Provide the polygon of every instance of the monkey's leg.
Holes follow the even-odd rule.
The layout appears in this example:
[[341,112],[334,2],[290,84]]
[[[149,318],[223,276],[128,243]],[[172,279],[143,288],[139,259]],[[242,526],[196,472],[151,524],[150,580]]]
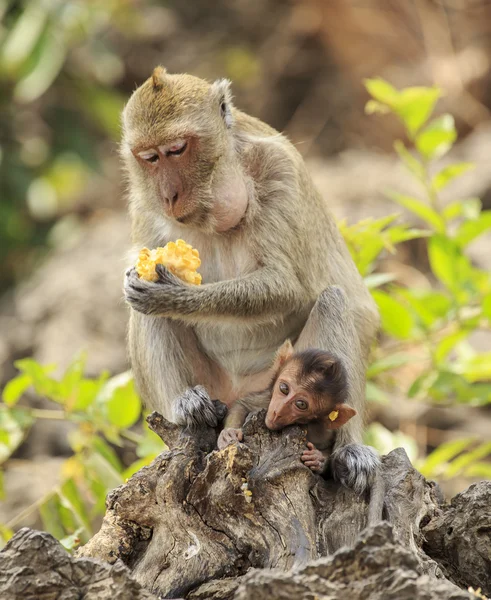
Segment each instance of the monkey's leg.
[[129,339],[129,351],[136,385],[145,405],[149,408],[158,411],[169,421],[187,426],[206,425],[214,427],[224,415],[224,409],[209,398],[207,388],[212,394],[219,390],[215,387],[217,378],[214,365],[201,351],[192,328],[184,324],[160,317],[146,316],[132,310],[130,316]]
[[[342,289],[336,286],[331,286],[320,294],[310,314],[306,324],[295,346],[295,351],[300,351],[311,347],[329,351],[342,361],[346,369],[348,381],[348,403],[356,409],[358,414],[336,431],[334,447],[329,464],[333,477],[347,487],[352,488],[359,493],[364,492],[371,484],[380,461],[376,453],[372,448],[362,445],[362,418],[365,400],[365,357],[368,351],[361,345],[367,343],[367,334],[361,342],[346,295]],[[367,313],[366,319],[373,319],[373,313]],[[356,318],[363,320],[363,314],[358,314]],[[315,440],[316,446],[322,449],[321,445]]]

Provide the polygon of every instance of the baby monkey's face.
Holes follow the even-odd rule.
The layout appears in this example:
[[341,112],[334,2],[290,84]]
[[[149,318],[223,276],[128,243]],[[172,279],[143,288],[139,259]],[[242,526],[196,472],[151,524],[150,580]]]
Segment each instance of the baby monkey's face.
[[[345,423],[356,414],[355,410],[342,402],[346,393],[339,391],[337,395],[329,390],[338,389],[332,386],[332,364],[328,364],[328,369],[308,368],[307,359],[301,354],[293,355],[279,370],[272,385],[271,398],[265,422],[269,430],[280,430],[289,425],[296,424],[306,424],[313,421],[323,421],[328,429],[336,429]],[[322,356],[319,350],[316,354]]]

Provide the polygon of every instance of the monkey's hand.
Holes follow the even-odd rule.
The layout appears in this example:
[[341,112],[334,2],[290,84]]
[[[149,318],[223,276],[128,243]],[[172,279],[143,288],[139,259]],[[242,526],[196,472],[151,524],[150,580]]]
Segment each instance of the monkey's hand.
[[317,473],[322,473],[324,470],[326,462],[326,458],[324,454],[319,450],[310,442],[307,443],[308,450],[304,451],[301,457],[302,462],[314,472]]
[[335,449],[330,458],[330,466],[333,478],[343,484],[345,487],[353,489],[358,494],[362,494],[371,486],[377,470],[380,464],[380,459],[375,450],[368,446],[357,444],[349,444]]
[[187,428],[193,429],[206,426],[211,427],[216,427],[219,421],[223,420],[227,410],[225,405],[217,400],[211,400],[209,394],[203,386],[199,385],[193,388],[189,388],[174,401],[173,411],[176,423]]
[[227,446],[231,444],[236,442],[240,442],[243,440],[243,436],[242,429],[227,428],[222,431],[219,436],[217,443],[218,449],[221,450]]
[[174,292],[179,288],[184,288],[188,286],[178,278],[162,265],[160,264],[155,267],[158,279],[154,282],[140,278],[135,268],[130,268],[126,273],[124,284],[124,292],[126,300],[134,310],[148,315],[155,314],[162,314],[163,300],[167,294]]

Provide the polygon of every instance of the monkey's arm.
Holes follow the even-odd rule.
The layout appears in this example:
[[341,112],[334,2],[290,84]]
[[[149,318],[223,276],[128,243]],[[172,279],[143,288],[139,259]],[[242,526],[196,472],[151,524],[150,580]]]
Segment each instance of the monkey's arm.
[[250,274],[235,279],[197,286],[187,285],[173,275],[162,265],[157,265],[157,271],[159,278],[155,283],[140,279],[134,268],[127,271],[124,288],[126,299],[134,309],[145,314],[188,320],[218,317],[254,318],[289,313],[306,304],[305,292],[295,275],[284,269],[265,266]]
[[256,410],[267,407],[269,403],[271,395],[269,389],[264,391],[251,394],[243,398],[237,400],[230,409],[227,414],[223,430],[220,434],[217,443],[219,450],[236,441],[242,441],[242,432],[241,428],[248,414]]

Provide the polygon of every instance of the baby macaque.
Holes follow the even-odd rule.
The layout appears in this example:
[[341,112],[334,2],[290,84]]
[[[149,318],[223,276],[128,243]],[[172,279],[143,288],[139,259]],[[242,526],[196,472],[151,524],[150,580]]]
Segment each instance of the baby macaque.
[[241,428],[248,413],[263,408],[268,408],[265,423],[269,430],[280,430],[289,425],[298,424],[307,425],[308,449],[303,452],[301,459],[313,472],[321,473],[325,471],[327,455],[332,445],[333,431],[341,427],[357,414],[355,409],[345,403],[348,396],[347,376],[341,361],[328,352],[316,349],[310,349],[296,353],[288,339],[278,351],[273,367],[273,379],[268,389],[238,400],[232,407],[225,421],[225,427],[218,438],[218,445],[220,449],[235,441],[242,441],[243,437]]

